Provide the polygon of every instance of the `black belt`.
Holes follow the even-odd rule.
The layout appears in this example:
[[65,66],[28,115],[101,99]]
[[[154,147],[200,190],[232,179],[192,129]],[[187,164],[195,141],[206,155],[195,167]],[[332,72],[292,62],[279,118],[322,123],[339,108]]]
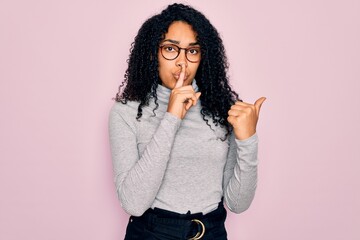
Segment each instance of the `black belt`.
[[204,235],[206,231],[219,226],[224,223],[226,216],[226,211],[224,208],[222,201],[219,204],[217,209],[207,214],[197,213],[191,215],[190,211],[186,214],[181,214],[157,208],[153,209],[149,209],[140,217],[143,222],[149,225],[150,228],[157,227],[163,228],[165,232],[167,228],[172,228],[181,229],[175,233],[179,235],[173,237],[183,238],[185,233],[190,234],[185,237],[190,240],[196,240],[201,239]]

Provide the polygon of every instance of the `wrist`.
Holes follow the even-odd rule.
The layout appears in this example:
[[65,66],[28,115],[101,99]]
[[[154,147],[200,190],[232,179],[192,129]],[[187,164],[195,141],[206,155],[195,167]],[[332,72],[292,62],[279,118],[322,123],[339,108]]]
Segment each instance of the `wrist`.
[[183,119],[181,115],[182,114],[176,113],[178,112],[170,111],[168,108],[167,112],[172,115],[182,120]]
[[234,129],[235,138],[239,140],[244,140],[249,138],[255,134],[256,132],[256,130],[249,130],[245,131],[243,130],[241,131]]

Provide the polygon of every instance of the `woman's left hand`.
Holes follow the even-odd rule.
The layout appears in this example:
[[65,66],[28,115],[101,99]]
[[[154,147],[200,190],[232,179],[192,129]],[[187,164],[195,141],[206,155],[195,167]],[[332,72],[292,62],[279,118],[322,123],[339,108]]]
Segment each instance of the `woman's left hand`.
[[237,139],[242,140],[246,139],[250,137],[256,133],[256,126],[258,121],[260,109],[262,104],[266,99],[265,97],[261,97],[253,104],[246,103],[244,102],[238,101],[232,106],[228,112],[229,117],[227,119],[228,121],[233,127],[234,132]]

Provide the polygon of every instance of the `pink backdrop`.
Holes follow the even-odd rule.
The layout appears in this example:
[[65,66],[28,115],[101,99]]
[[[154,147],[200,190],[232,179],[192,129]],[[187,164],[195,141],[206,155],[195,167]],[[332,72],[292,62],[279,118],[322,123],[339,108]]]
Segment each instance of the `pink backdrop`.
[[[40,240],[84,239],[91,240],[105,239],[112,240],[122,239],[128,217],[120,207],[114,189],[107,131],[107,120],[113,97],[123,77],[130,45],[141,23],[148,17],[159,11],[171,1],[117,1],[113,0],[31,1],[0,1],[0,122],[0,239],[7,240],[33,239]],[[263,106],[258,131],[260,142],[259,184],[256,197],[249,210],[239,215],[229,213],[227,225],[230,239],[263,240],[343,239],[350,240],[360,239],[360,156],[359,151],[360,91],[360,2],[356,0],[334,1],[309,0],[301,1],[276,0],[272,1],[219,1],[200,0],[187,2],[205,13],[222,35],[229,56],[231,81],[244,100],[252,102],[262,95],[268,98]]]

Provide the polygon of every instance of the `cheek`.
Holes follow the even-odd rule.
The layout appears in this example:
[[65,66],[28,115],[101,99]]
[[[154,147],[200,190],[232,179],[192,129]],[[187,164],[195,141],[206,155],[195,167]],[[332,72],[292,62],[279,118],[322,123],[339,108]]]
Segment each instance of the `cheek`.
[[159,61],[159,76],[161,77],[165,77],[170,73],[168,73],[169,68],[168,64],[165,63],[167,62]]
[[195,76],[199,66],[199,64],[197,64],[193,66],[192,69],[192,74]]
[[160,57],[159,55],[158,62],[158,69],[160,78],[163,77],[164,71],[164,63],[163,62],[160,58]]
[[171,71],[172,67],[171,66],[171,62],[167,61],[162,60],[164,59],[159,59],[159,68],[158,66],[159,75],[161,82],[166,85],[171,81],[172,77]]

